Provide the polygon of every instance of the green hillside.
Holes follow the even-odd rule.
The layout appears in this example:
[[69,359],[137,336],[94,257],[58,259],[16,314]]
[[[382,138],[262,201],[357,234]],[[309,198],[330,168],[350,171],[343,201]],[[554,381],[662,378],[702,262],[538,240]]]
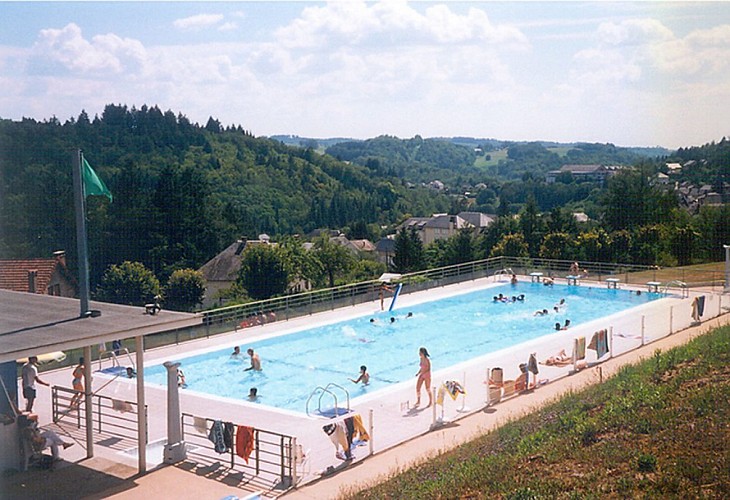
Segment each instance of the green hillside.
[[138,109],[108,104],[101,116],[90,119],[85,113],[63,124],[56,120],[0,120],[0,258],[49,257],[54,250],[65,249],[73,261],[76,250],[71,168],[73,153],[78,147],[115,196],[112,204],[102,196],[88,198],[89,242],[93,284],[108,265],[128,260],[141,262],[162,276],[180,267],[197,268],[240,236],[299,234],[323,227],[353,229],[351,236],[378,238],[380,227],[395,223],[406,214],[423,215],[450,210],[448,197],[423,188],[410,189],[394,176],[266,138],[256,138],[239,126],[224,128],[212,117],[204,127],[190,122],[185,116],[144,107]]

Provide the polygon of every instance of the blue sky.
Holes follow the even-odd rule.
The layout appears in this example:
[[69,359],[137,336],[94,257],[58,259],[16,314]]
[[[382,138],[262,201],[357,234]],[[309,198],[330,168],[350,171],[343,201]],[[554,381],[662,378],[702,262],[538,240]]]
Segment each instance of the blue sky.
[[85,110],[90,116],[101,114],[107,103],[156,106],[182,114],[203,125],[211,115],[226,125],[240,125],[256,135],[293,134],[309,137],[371,137],[386,134],[402,137],[467,136],[517,140],[589,141],[622,145],[679,147],[704,144],[730,134],[730,2],[370,2],[342,1],[326,2],[0,2],[0,118],[17,120],[23,117],[66,120]]

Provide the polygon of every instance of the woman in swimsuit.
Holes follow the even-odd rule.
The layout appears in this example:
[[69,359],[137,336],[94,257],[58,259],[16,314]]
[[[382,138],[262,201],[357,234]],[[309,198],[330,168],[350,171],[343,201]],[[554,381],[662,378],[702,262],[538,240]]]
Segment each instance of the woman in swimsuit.
[[72,387],[76,392],[72,398],[70,402],[70,408],[76,408],[80,403],[81,399],[83,395],[84,388],[83,384],[84,370],[84,359],[82,356],[79,360],[79,364],[74,368],[73,374]]
[[428,394],[429,402],[427,407],[430,407],[432,403],[431,384],[431,365],[428,350],[424,347],[419,348],[420,366],[417,376],[417,387],[416,385],[417,399],[415,405],[417,408],[420,404],[420,392],[421,388],[425,383],[426,390]]

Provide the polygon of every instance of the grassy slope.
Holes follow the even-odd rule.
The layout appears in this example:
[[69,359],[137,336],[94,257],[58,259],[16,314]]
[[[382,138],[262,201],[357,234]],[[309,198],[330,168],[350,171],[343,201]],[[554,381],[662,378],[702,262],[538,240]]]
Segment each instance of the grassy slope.
[[686,345],[656,355],[639,365],[626,367],[605,383],[566,397],[534,413],[401,474],[369,490],[354,494],[350,498],[506,498],[515,499],[552,498],[730,498],[730,330],[729,326],[712,331]]

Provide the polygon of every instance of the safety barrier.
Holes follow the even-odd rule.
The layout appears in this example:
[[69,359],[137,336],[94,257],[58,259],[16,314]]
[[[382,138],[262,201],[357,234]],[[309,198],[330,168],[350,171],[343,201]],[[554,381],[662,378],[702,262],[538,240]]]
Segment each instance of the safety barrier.
[[[187,459],[203,464],[222,464],[224,455],[226,466],[234,473],[242,473],[242,483],[255,478],[268,484],[274,488],[286,490],[297,485],[302,478],[303,468],[307,466],[308,458],[297,442],[295,437],[265,430],[246,427],[239,424],[229,423],[235,431],[230,437],[231,441],[224,451],[216,452],[215,445],[208,436],[216,420],[185,413],[181,413],[182,437],[187,446]],[[246,459],[236,453],[238,448],[236,434],[239,432],[248,432],[251,440],[247,447],[242,445],[250,453]],[[245,475],[251,476],[248,480]]]
[[[92,394],[92,422],[94,430],[100,432],[137,440],[137,417],[139,409],[137,402],[121,400],[98,394]],[[51,390],[52,402],[52,415],[54,423],[72,423],[79,429],[86,427],[85,413],[86,403],[83,394],[77,405],[72,406],[73,397],[81,393],[71,389],[60,386],[53,386]],[[145,439],[147,443],[148,430],[145,428]],[[143,410],[147,416],[147,406]]]

